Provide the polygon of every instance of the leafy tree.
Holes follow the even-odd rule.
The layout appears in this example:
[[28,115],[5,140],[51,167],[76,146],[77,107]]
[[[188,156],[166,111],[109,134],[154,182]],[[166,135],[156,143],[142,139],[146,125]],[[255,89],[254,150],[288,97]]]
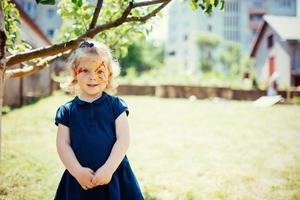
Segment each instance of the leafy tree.
[[122,68],[121,75],[126,75],[128,69],[132,70],[133,69],[138,73],[136,74],[141,74],[142,72],[161,67],[163,63],[164,51],[163,45],[161,44],[156,44],[152,42],[148,42],[140,41],[134,43],[128,47],[128,53],[125,57],[120,59],[120,61]]
[[207,72],[211,71],[216,60],[216,56],[213,52],[217,49],[221,42],[221,40],[217,35],[210,33],[203,32],[199,34],[197,40],[197,44],[200,51],[200,67],[203,72]]
[[[96,6],[91,5],[82,0],[61,0],[59,4],[60,7],[59,12],[63,19],[63,25],[61,30],[64,34],[59,36],[55,44],[45,47],[33,49],[27,44],[21,41],[18,26],[20,19],[18,11],[13,3],[8,0],[1,0],[0,5],[0,146],[1,144],[1,129],[3,97],[3,87],[6,79],[28,76],[33,74],[41,70],[49,63],[62,56],[69,53],[73,49],[85,38],[95,38],[104,40],[115,50],[117,55],[126,55],[127,51],[127,46],[136,39],[137,35],[142,35],[150,29],[145,22],[149,19],[155,16],[173,0],[146,0],[142,1],[126,0],[98,0]],[[208,13],[212,12],[212,8],[220,6],[221,10],[224,6],[224,0],[189,0],[192,9],[196,9],[199,7]],[[54,5],[56,0],[36,0],[37,3]],[[26,63],[31,62],[25,67],[14,69],[9,69],[13,66],[20,63]],[[6,56],[7,51],[11,54]],[[33,60],[35,64],[31,64]]]
[[254,65],[254,61],[246,54],[243,55],[240,46],[240,44],[228,41],[225,42],[224,50],[222,50],[219,57],[220,61],[223,65],[225,68],[225,70],[236,75],[239,75],[246,72],[250,74],[253,74]]
[[232,42],[226,42],[225,45],[224,49],[220,54],[220,61],[223,65],[224,66],[226,71],[236,73],[234,74],[238,74],[240,72],[241,60],[241,52],[240,45],[236,43]]

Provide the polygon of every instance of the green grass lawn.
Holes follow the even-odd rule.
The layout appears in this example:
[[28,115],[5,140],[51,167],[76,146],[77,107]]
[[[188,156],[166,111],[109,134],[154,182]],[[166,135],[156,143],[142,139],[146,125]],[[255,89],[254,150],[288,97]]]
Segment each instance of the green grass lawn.
[[[129,119],[131,130],[131,146],[127,154],[147,200],[212,200],[217,199],[240,200],[277,200],[300,199],[300,107],[294,106],[279,105],[269,108],[255,108],[248,102],[230,101],[226,102],[196,101],[192,102],[185,99],[163,99],[152,97],[123,96],[129,107],[130,111]],[[55,146],[56,128],[54,124],[54,116],[58,106],[72,98],[58,91],[52,96],[41,100],[34,104],[10,112],[3,117],[2,152],[2,160],[0,168],[0,199],[11,200],[44,200],[52,199],[64,168],[57,155]]]

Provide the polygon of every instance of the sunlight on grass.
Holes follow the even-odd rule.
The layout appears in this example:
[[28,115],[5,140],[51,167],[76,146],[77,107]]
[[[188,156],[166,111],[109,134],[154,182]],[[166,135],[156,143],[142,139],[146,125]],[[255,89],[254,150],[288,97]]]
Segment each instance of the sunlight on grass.
[[[128,153],[128,157],[143,190],[146,200],[161,200],[236,199],[247,200],[262,199],[266,200],[283,199],[300,200],[300,107],[294,106],[277,105],[270,108],[255,108],[248,102],[228,101],[216,103],[204,100],[191,102],[185,99],[162,99],[153,97],[123,96],[129,107],[130,112],[129,119],[131,130],[131,145]],[[6,200],[31,199],[52,199],[64,168],[59,159],[55,147],[56,127],[53,121],[57,106],[73,98],[57,91],[52,97],[46,98],[36,103],[12,111],[3,117],[3,126],[2,159],[0,170],[0,199]]]

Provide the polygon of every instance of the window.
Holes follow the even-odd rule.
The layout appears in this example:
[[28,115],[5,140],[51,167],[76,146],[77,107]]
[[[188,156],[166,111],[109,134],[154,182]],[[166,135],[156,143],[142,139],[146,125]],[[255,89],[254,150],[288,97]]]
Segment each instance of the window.
[[29,2],[22,2],[21,5],[23,9],[27,14],[28,15],[32,18],[36,17],[35,16],[36,10],[36,5]]
[[188,35],[186,33],[184,36],[184,41],[187,41],[188,39]]
[[239,12],[240,8],[239,9],[240,4],[239,6],[239,1],[229,1],[227,2],[226,0],[225,7],[226,8],[224,8],[226,12]]
[[54,34],[54,30],[52,29],[48,29],[47,32],[47,36],[50,38],[52,38]]
[[225,5],[224,10],[225,8],[225,11],[231,12],[232,10],[232,2],[226,2]]
[[268,36],[267,41],[267,47],[270,48],[273,46],[273,35],[269,35],[271,36]]
[[236,25],[240,27],[241,26],[241,22],[239,17],[236,17],[237,21]]
[[31,3],[30,2],[26,2],[23,4],[24,8],[23,6],[24,10],[25,11],[28,13],[30,13],[31,9]]
[[175,51],[171,51],[167,54],[170,56],[175,56],[176,54],[176,52]]
[[210,25],[208,25],[208,31],[211,32],[212,30],[212,26]]
[[233,10],[234,12],[238,12],[239,10],[239,2],[233,2]]
[[54,10],[50,9],[48,11],[48,17],[49,19],[53,18],[53,17],[55,14]]
[[289,0],[278,0],[278,2],[277,2],[279,7],[282,8],[290,8],[291,6],[291,1]]
[[238,31],[234,31],[234,35],[235,35],[234,41],[239,42],[240,42],[240,32]]
[[261,21],[263,17],[263,15],[250,15],[250,20],[253,21]]

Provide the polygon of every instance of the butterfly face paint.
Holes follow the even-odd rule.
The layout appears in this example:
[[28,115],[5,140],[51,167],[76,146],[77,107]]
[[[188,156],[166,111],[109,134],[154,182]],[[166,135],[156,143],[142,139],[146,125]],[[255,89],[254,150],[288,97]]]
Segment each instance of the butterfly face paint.
[[81,67],[77,67],[75,71],[75,75],[77,75],[83,72],[85,70]]
[[108,81],[108,77],[109,73],[108,69],[105,64],[103,60],[100,65],[94,67],[94,70],[93,70],[96,76],[98,81],[101,82],[106,82]]
[[102,82],[107,83],[108,81],[109,73],[110,75],[108,68],[103,60],[100,63],[95,61],[83,61],[85,62],[81,62],[79,66],[75,69],[75,73],[76,77],[78,75],[86,77],[92,75],[94,76],[99,83]]

